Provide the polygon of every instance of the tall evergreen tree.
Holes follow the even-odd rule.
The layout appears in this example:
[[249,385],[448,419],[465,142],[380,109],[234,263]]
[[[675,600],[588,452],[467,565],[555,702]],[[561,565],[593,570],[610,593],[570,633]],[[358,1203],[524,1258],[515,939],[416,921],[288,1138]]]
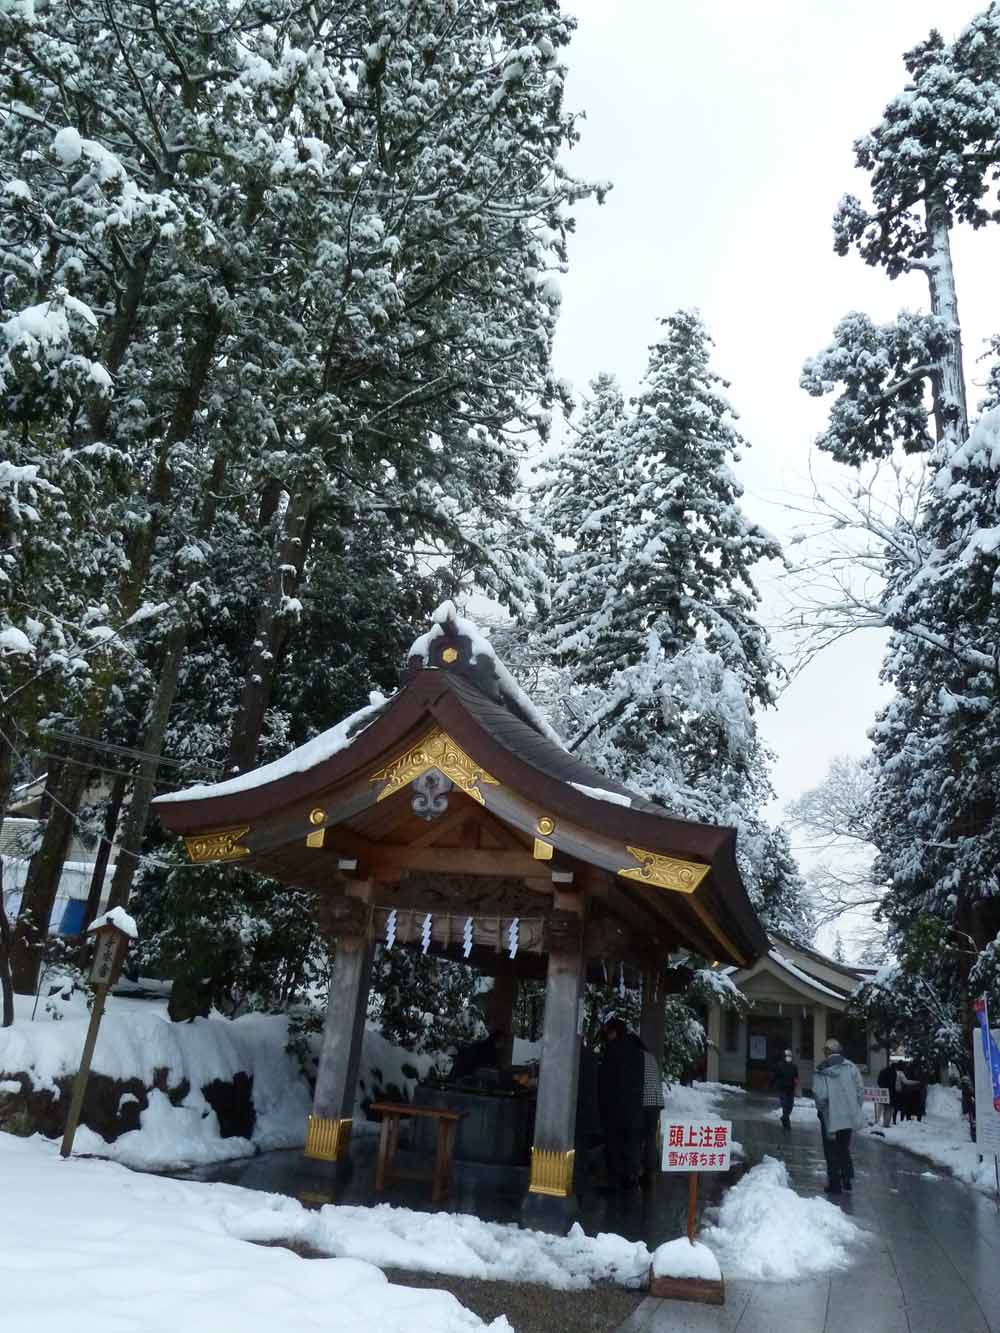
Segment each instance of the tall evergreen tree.
[[554,694],[558,720],[578,754],[683,816],[739,826],[741,867],[752,896],[772,925],[800,938],[810,933],[801,884],[787,843],[759,817],[771,793],[753,708],[771,701],[775,668],[765,632],[755,617],[758,598],[751,569],[758,560],[780,555],[775,541],[746,518],[739,506],[741,489],[732,469],[744,444],[724,392],[727,383],[709,366],[711,342],[698,314],[682,310],[665,321],[639,392],[628,411],[612,378],[598,378],[577,434],[549,466],[544,493],[544,517],[558,546],[558,568],[541,636],[560,678]]
[[[938,1055],[968,1061],[969,990],[1000,926],[996,865],[1000,833],[995,744],[1000,728],[997,667],[1000,651],[996,612],[998,423],[991,411],[969,433],[962,343],[950,242],[951,230],[960,222],[979,229],[1000,219],[992,193],[1000,160],[1000,9],[993,3],[948,46],[936,31],[904,57],[911,83],[889,105],[880,124],[856,144],[857,162],[871,177],[871,206],[845,199],[835,219],[835,245],[842,254],[853,248],[892,277],[914,270],[927,274],[930,310],[878,330],[861,314],[843,321],[833,346],[806,366],[803,385],[817,396],[844,385],[819,445],[854,465],[901,450],[927,452],[929,476],[916,522],[885,533],[885,589],[879,610],[892,635],[882,675],[897,689],[873,728],[876,782],[870,837],[879,850],[873,877],[888,886],[877,912],[886,920],[900,967],[888,987],[903,996],[909,1038],[937,1045]],[[874,1015],[884,1008],[888,988],[874,983],[861,999]]]

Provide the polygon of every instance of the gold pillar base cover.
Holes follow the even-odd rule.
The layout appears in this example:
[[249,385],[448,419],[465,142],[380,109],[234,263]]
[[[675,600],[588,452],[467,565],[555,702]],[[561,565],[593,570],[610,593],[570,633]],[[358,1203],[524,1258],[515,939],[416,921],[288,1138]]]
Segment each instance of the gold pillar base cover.
[[546,1150],[532,1147],[529,1193],[565,1198],[571,1194],[573,1185],[575,1156],[575,1151]]
[[304,1156],[327,1161],[338,1161],[345,1153],[349,1142],[352,1123],[351,1118],[329,1118],[310,1115],[304,1151]]

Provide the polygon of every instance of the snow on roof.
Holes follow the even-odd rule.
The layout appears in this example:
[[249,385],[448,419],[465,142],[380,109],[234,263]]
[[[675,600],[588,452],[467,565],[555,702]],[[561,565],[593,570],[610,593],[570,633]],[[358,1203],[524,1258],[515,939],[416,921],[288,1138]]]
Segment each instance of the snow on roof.
[[138,932],[135,920],[120,906],[116,906],[94,920],[88,929],[88,935],[107,925],[116,927],[133,940],[138,939]]
[[845,995],[820,981],[813,976],[799,968],[776,949],[772,947],[768,953],[768,957],[794,976],[814,989],[831,996],[840,1001],[846,999]]
[[453,601],[449,600],[441,604],[431,616],[431,628],[416,639],[410,649],[409,658],[420,657],[428,666],[430,662],[430,647],[434,640],[448,632],[457,637],[464,637],[469,641],[473,665],[480,655],[489,659],[502,692],[510,700],[533,727],[561,749],[566,749],[565,743],[497,656],[492,644],[477,624],[460,614]]
[[154,803],[159,805],[195,799],[226,796],[263,786],[292,774],[306,771],[346,749],[383,709],[387,698],[376,690],[370,694],[370,703],[283,757],[236,777],[212,784],[200,784],[157,797]]
[[568,784],[583,794],[593,799],[603,800],[618,805],[631,808],[633,799],[628,794],[575,782]]

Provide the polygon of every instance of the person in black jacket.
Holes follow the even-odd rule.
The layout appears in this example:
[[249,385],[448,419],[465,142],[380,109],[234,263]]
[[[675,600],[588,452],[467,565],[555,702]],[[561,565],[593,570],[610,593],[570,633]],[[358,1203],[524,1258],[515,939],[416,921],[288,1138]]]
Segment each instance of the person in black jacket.
[[888,1103],[881,1104],[877,1109],[880,1113],[883,1127],[887,1128],[894,1123],[898,1110],[898,1070],[890,1061],[879,1073],[876,1080],[877,1086],[888,1090],[890,1099]]
[[783,1130],[789,1131],[791,1127],[791,1116],[794,1105],[796,1088],[799,1080],[798,1066],[793,1062],[792,1050],[785,1050],[783,1059],[775,1068],[772,1078],[772,1086],[776,1088],[780,1099]]
[[643,1127],[643,1099],[645,1072],[645,1055],[643,1045],[634,1034],[629,1033],[624,1022],[618,1018],[611,1018],[604,1026],[605,1049],[599,1072],[599,1101],[604,1134],[609,1183],[611,1189],[630,1189],[638,1184],[640,1172],[640,1155]]

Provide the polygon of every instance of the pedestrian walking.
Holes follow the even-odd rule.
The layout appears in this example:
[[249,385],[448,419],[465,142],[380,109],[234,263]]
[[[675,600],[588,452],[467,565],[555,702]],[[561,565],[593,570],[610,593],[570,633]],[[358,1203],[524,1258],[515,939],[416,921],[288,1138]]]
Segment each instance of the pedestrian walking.
[[857,1067],[842,1054],[840,1042],[831,1037],[824,1046],[824,1059],[814,1072],[813,1091],[822,1132],[828,1173],[827,1193],[833,1195],[852,1191],[853,1165],[850,1150],[852,1133],[863,1126],[863,1083]]
[[620,1018],[613,1017],[604,1024],[605,1049],[599,1072],[599,1100],[604,1133],[609,1185],[612,1190],[633,1188],[638,1184],[643,1123],[643,1093],[645,1078],[645,1052],[641,1043]]
[[644,1067],[643,1108],[643,1123],[641,1157],[641,1177],[644,1183],[654,1179],[658,1168],[657,1153],[657,1132],[665,1103],[662,1078],[659,1063],[656,1057],[643,1043]]
[[775,1068],[772,1078],[772,1086],[777,1090],[781,1107],[782,1130],[789,1131],[791,1127],[791,1116],[794,1105],[796,1089],[799,1082],[799,1071],[793,1059],[792,1050],[786,1049],[782,1060]]

